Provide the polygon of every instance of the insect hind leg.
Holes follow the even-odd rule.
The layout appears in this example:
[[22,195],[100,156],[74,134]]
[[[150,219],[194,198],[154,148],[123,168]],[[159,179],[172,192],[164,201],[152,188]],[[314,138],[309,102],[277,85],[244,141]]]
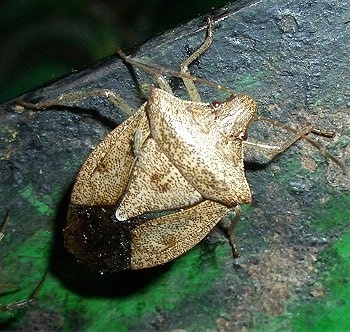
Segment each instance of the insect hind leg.
[[[34,290],[30,295],[28,299],[14,302],[8,304],[4,304],[0,303],[0,312],[5,312],[20,309],[26,306],[34,301],[37,297],[45,279],[46,275],[48,271],[46,271],[41,280]],[[9,211],[7,210],[3,221],[0,228],[0,243],[3,238],[4,238],[6,230],[8,226],[9,222]]]

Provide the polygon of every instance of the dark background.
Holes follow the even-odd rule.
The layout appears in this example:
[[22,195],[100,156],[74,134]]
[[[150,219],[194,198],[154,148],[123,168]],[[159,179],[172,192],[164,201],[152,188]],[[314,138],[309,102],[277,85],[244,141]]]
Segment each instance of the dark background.
[[73,0],[52,1],[42,0],[8,0],[0,2],[0,30],[1,34],[0,47],[0,103],[13,98],[44,83],[54,80],[75,70],[79,70],[95,63],[102,58],[112,55],[117,47],[125,49],[139,45],[156,34],[181,24],[197,16],[208,12],[225,4],[228,0],[178,0],[174,1],[162,0],[123,0],[119,1]]

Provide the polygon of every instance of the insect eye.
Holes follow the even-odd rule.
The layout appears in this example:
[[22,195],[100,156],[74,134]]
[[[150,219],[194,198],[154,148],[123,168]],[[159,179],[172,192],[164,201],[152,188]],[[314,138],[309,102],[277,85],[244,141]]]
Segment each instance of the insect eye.
[[247,132],[240,131],[242,132],[236,132],[230,135],[231,139],[238,139],[242,141],[243,141],[247,140],[248,136]]
[[215,100],[211,102],[211,106],[214,110],[215,109],[219,108],[222,103],[219,101]]
[[247,140],[248,136],[247,132],[240,132],[237,136],[237,138],[241,140],[242,141],[243,141]]

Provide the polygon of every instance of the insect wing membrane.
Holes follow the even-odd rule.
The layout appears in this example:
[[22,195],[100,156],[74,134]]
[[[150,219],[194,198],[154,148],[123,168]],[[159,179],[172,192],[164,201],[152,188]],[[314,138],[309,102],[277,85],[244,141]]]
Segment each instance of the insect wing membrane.
[[207,200],[193,207],[162,217],[150,220],[134,228],[131,232],[131,239],[133,246],[131,253],[131,268],[136,269],[145,268],[157,265],[161,262],[165,263],[177,257],[187,251],[203,239],[229,210],[228,208],[218,203]]
[[82,167],[77,177],[72,193],[67,218],[67,225],[64,230],[65,245],[69,252],[73,253],[79,261],[95,270],[112,272],[118,270],[130,268],[130,253],[131,249],[130,234],[131,225],[127,223],[116,222],[115,217],[116,205],[127,185],[134,160],[134,144],[136,128],[141,128],[143,137],[147,138],[149,134],[147,117],[143,105],[136,113],[111,132],[91,153]]
[[[134,160],[133,145],[136,127],[147,128],[149,127],[141,124],[148,121],[147,120],[143,105],[136,113],[120,125],[110,133],[106,137],[91,153],[82,167],[77,177],[71,196],[71,203],[79,205],[96,206],[106,205],[110,206],[115,205],[118,200],[125,189],[129,176],[130,170]],[[149,132],[142,135],[147,137]]]

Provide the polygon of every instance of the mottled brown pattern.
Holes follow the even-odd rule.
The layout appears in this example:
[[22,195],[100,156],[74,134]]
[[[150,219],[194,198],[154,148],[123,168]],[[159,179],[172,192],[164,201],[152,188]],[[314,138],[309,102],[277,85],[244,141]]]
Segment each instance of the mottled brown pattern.
[[162,217],[150,220],[133,228],[131,232],[132,251],[131,262],[131,268],[134,269],[146,268],[170,261],[187,251],[203,239],[218,222],[230,209],[220,204],[207,200],[193,207]]
[[[177,98],[162,90],[155,89],[150,98],[147,109],[148,116],[150,120],[150,127],[151,135],[161,148],[163,152],[182,174],[205,198],[220,202],[231,207],[241,203],[251,203],[251,193],[244,174],[242,140],[231,136],[234,132],[245,133],[249,124],[256,112],[255,102],[247,96],[238,96],[222,103],[213,113],[212,104],[186,101]],[[203,130],[204,125],[209,131]],[[217,149],[219,144],[222,149]]]
[[[120,204],[117,209],[117,219],[122,220],[126,220],[148,212],[185,207],[196,202],[203,200],[201,195],[182,175],[179,171],[163,153],[161,149],[152,138],[147,140],[142,148],[140,155],[136,161],[134,169],[130,177],[130,183]],[[159,178],[158,183],[151,180],[155,178]],[[164,190],[167,186],[169,190]]]
[[[214,111],[211,104],[196,102],[184,101],[160,89],[153,89],[148,103],[144,105],[128,120],[109,134],[90,155],[82,168],[73,191],[67,226],[64,232],[67,249],[76,255],[79,260],[92,267],[104,271],[145,268],[167,262],[187,251],[202,239],[230,209],[242,203],[248,203],[252,200],[250,190],[244,175],[242,141],[237,135],[245,134],[249,124],[256,111],[255,104],[249,97],[243,96],[232,98],[216,106]],[[158,211],[170,211],[167,216],[142,220],[142,215]],[[126,242],[122,245],[120,237],[131,240],[126,251]],[[104,220],[100,215],[108,207]]]
[[[76,204],[89,206],[100,205],[115,205],[125,189],[129,176],[129,172],[134,160],[133,149],[133,142],[135,133],[135,129],[141,126],[143,122],[147,120],[144,111],[145,105],[143,105],[136,113],[110,133],[106,137],[89,156],[82,167],[77,178],[71,197],[72,204]],[[147,137],[148,133],[144,135]]]

